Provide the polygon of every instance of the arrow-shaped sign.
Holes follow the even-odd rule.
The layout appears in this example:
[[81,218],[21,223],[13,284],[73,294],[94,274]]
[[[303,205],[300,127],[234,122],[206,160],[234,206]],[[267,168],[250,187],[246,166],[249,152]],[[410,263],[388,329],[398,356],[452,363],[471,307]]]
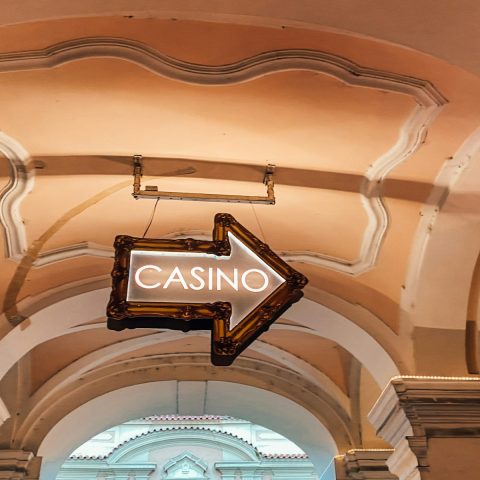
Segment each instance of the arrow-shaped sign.
[[216,215],[212,241],[190,239],[172,240],[162,240],[117,236],[115,243],[115,262],[112,274],[112,294],[107,310],[108,328],[115,330],[127,328],[166,328],[186,331],[212,329],[212,363],[216,365],[228,365],[287,309],[303,295],[302,288],[307,284],[307,279],[288,265],[230,215],[222,213]]

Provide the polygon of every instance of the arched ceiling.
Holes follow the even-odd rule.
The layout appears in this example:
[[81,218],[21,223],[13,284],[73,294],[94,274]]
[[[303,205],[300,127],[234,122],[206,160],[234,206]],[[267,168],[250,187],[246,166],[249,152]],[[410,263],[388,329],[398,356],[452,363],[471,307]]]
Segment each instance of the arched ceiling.
[[[275,163],[276,206],[160,201],[148,237],[209,237],[215,212],[227,211],[309,279],[305,300],[288,312],[242,356],[229,381],[271,390],[308,410],[329,429],[339,449],[383,446],[365,424],[366,413],[388,378],[398,373],[465,374],[463,350],[454,348],[447,356],[438,346],[463,344],[464,331],[472,276],[479,252],[479,149],[480,79],[473,73],[478,66],[468,47],[461,55],[457,43],[426,35],[434,25],[448,32],[437,7],[427,28],[407,37],[402,25],[418,25],[406,3],[395,12],[399,26],[391,29],[380,4],[368,21],[353,15],[334,21],[343,3],[322,11],[303,1],[295,13],[284,5],[274,12],[266,5],[254,11],[244,2],[245,11],[224,5],[202,11],[185,4],[173,11],[167,2],[148,11],[148,2],[137,2],[135,13],[114,2],[75,5],[58,2],[43,10],[5,8],[0,19],[0,217],[4,235],[0,275],[2,374],[0,443],[36,450],[55,423],[99,395],[160,380],[208,381],[228,375],[228,371],[205,365],[209,337],[203,331],[192,334],[147,330],[107,332],[104,315],[113,254],[112,243],[116,234],[142,235],[152,213],[153,201],[132,199],[132,154],[144,155],[145,182],[167,191],[262,195],[265,164]],[[464,40],[473,37],[465,11],[456,13]],[[428,335],[438,340],[422,345]]]
[[357,5],[345,0],[333,2],[310,0],[300,0],[292,4],[288,2],[279,3],[271,0],[260,3],[250,0],[239,2],[221,2],[207,0],[200,3],[189,0],[137,0],[133,6],[128,0],[107,0],[99,3],[92,0],[74,3],[64,0],[46,0],[40,5],[32,0],[26,0],[20,9],[16,2],[10,0],[4,3],[0,17],[1,25],[19,24],[56,18],[106,16],[115,14],[133,18],[150,18],[214,21],[219,23],[257,25],[281,28],[291,27],[343,31],[356,35],[375,38],[421,51],[479,73],[480,67],[478,56],[478,23],[480,19],[480,10],[475,0],[460,0],[453,5],[447,2],[419,2],[408,0],[393,5],[371,0]]

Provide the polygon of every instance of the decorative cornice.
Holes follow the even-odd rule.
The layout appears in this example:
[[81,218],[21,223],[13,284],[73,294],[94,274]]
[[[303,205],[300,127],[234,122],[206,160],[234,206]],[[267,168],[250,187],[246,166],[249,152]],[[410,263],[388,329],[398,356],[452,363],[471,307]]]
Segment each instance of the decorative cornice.
[[349,450],[343,457],[343,461],[346,479],[351,480],[370,480],[374,478],[378,480],[395,480],[398,478],[390,472],[387,465],[387,461],[393,452],[393,449],[380,449],[366,450]]
[[26,478],[32,461],[35,457],[32,452],[21,450],[10,450],[0,450],[0,479],[19,480]]
[[145,44],[131,39],[108,37],[86,37],[59,43],[44,49],[0,54],[0,72],[7,72],[51,68],[76,60],[88,58],[116,58],[130,61],[159,75],[187,83],[207,85],[225,85],[245,82],[274,72],[294,70],[313,70],[333,76],[351,85],[382,89],[412,95],[421,106],[444,105],[447,101],[431,82],[413,77],[361,66],[340,56],[315,50],[303,49],[288,49],[265,52],[229,64],[217,65],[205,65],[187,62],[165,55]]
[[480,378],[468,378],[402,377],[396,377],[390,382],[397,396],[399,403],[412,427],[416,436],[420,434],[430,437],[437,436],[457,436],[480,437]]
[[[229,479],[241,478],[257,480],[264,478],[263,474],[267,472],[273,474],[273,478],[277,479],[292,480],[304,480],[309,479],[314,480],[319,479],[313,465],[310,461],[303,459],[277,460],[279,459],[262,459],[261,461],[253,462],[244,461],[222,462],[217,462],[213,465],[222,475],[222,479]],[[237,477],[240,472],[241,477]]]
[[[226,420],[231,421],[236,421],[233,417],[218,415],[178,415],[173,414],[169,415],[154,415],[142,418],[142,420],[146,420],[149,424],[152,422],[173,422],[177,423],[186,421],[190,422],[194,422],[207,423],[211,422],[216,424],[220,421]],[[243,421],[239,421],[237,422],[243,423]]]
[[[209,428],[198,426],[179,426],[177,427],[172,427],[154,428],[140,434],[134,436],[116,446],[108,455],[101,457],[89,457],[89,459],[105,459],[110,463],[116,463],[125,455],[132,451],[150,444],[166,443],[174,441],[175,443],[182,442],[182,438],[186,436],[190,439],[196,436],[204,442],[214,442],[219,438],[224,448],[228,446],[240,451],[254,459],[261,459],[261,453],[250,443],[244,439],[231,433],[209,429]],[[85,457],[72,457],[69,459],[85,459]]]
[[424,377],[407,376],[403,377],[394,377],[378,399],[369,415],[369,420],[377,430],[377,434],[395,447],[395,451],[388,461],[389,468],[402,480],[420,479],[422,470],[428,470],[428,439],[434,437],[475,437],[480,438],[480,379],[471,377]]
[[175,465],[187,458],[194,464],[198,466],[204,473],[208,470],[208,465],[199,458],[188,451],[182,453],[171,459],[164,465],[163,470],[166,472],[172,468]]
[[298,454],[289,453],[285,453],[283,454],[279,453],[275,453],[273,454],[262,454],[262,458],[266,459],[287,460],[293,460],[291,459],[298,460],[307,459],[309,458],[307,454],[297,453]]
[[101,460],[89,460],[81,462],[71,459],[67,459],[63,464],[60,471],[56,477],[57,480],[71,480],[73,478],[81,479],[102,478],[133,478],[137,480],[149,480],[158,466],[154,463],[128,464],[109,464]]
[[[447,100],[430,82],[412,77],[360,66],[342,57],[319,51],[303,49],[294,49],[265,52],[230,64],[220,65],[201,65],[187,62],[167,56],[144,44],[128,39],[101,37],[94,37],[68,41],[40,50],[0,54],[0,72],[6,72],[50,68],[85,58],[116,58],[132,62],[158,75],[183,82],[202,85],[226,85],[250,81],[265,75],[291,70],[309,70],[332,76],[350,85],[373,88],[409,95],[417,104],[401,131],[397,141],[391,149],[372,163],[366,173],[359,192],[368,217],[368,222],[357,259],[343,259],[308,251],[280,252],[291,262],[303,262],[328,268],[352,275],[357,275],[373,267],[378,256],[388,225],[388,215],[382,197],[383,182],[392,169],[411,155],[421,144],[429,126]],[[26,248],[24,228],[21,220],[8,218],[8,214],[15,216],[15,207],[6,205],[0,218],[8,236],[14,239],[9,246],[9,256],[17,260]],[[16,206],[23,197],[26,188],[12,184],[2,193],[0,198],[16,198]],[[84,247],[73,248],[67,247],[73,255],[75,251],[80,255],[86,255]],[[56,252],[49,260],[56,261],[62,257],[61,252]],[[37,265],[46,265],[48,254]]]

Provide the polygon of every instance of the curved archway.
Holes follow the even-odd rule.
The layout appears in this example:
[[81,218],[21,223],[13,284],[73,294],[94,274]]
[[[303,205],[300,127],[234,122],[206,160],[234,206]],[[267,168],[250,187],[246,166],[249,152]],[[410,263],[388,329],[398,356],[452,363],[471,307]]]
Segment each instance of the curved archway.
[[[13,365],[37,345],[67,333],[73,328],[89,323],[96,319],[104,317],[109,293],[109,289],[99,289],[72,296],[45,307],[30,315],[30,323],[28,328],[16,327],[2,339],[2,346],[5,353],[0,369],[0,379],[4,376]],[[381,388],[394,376],[399,374],[398,368],[386,350],[373,338],[349,319],[313,301],[304,298],[284,315],[287,320],[291,320],[309,328],[318,335],[336,342],[364,364]],[[69,315],[64,314],[69,311]]]
[[[41,479],[53,478],[63,462],[74,448],[102,430],[130,419],[145,416],[153,412],[178,413],[177,381],[164,381],[131,386],[118,389],[90,400],[61,419],[49,432],[39,447],[38,453],[43,459]],[[299,445],[308,455],[319,473],[324,471],[337,451],[337,447],[331,435],[322,423],[308,411],[293,401],[264,389],[225,382],[209,381],[209,392],[205,404],[205,412],[240,417],[277,431]],[[192,401],[198,393],[194,387],[195,382],[187,382],[192,387],[187,394]]]

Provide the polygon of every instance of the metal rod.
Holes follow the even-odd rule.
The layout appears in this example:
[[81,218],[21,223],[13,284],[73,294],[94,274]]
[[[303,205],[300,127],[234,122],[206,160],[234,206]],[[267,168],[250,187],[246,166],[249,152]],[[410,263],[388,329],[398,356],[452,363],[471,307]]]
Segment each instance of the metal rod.
[[156,186],[146,186],[145,189],[141,189],[141,178],[143,174],[143,164],[141,155],[135,155],[133,158],[134,165],[133,174],[134,178],[133,191],[132,195],[136,199],[142,198],[147,199],[181,200],[192,201],[218,202],[233,203],[267,204],[271,205],[275,204],[274,187],[273,174],[276,166],[270,164],[267,165],[263,182],[267,187],[267,196],[256,196],[217,194],[174,192],[159,191]]
[[136,198],[158,198],[168,200],[204,201],[209,202],[247,203],[266,204],[275,204],[275,199],[268,196],[241,196],[222,194],[209,194],[197,193],[175,192],[163,192],[148,190],[140,190],[138,194],[132,195]]

